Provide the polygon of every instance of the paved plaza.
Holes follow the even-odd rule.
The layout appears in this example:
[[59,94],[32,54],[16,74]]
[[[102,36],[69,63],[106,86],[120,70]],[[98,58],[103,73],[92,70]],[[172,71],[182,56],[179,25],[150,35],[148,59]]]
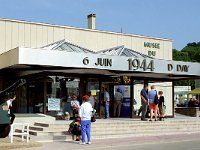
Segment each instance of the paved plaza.
[[199,132],[194,134],[185,134],[173,135],[157,136],[137,137],[125,138],[105,139],[97,140],[93,140],[91,145],[85,144],[87,145],[79,145],[79,142],[72,141],[70,142],[53,142],[41,143],[43,144],[41,147],[37,147],[21,149],[16,149],[19,150],[70,150],[106,150],[157,150],[170,150],[168,149],[175,150],[199,150],[200,148],[200,136]]

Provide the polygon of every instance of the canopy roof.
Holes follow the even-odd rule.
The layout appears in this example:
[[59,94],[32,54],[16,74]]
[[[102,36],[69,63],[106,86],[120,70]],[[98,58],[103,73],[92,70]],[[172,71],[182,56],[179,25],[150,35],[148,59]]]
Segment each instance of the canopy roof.
[[[92,53],[94,54],[95,52],[91,50],[81,47],[75,44],[69,42],[65,39],[58,41],[51,44],[47,45],[43,47],[40,48],[44,49],[53,50],[57,50],[71,52],[79,52],[88,53]],[[95,53],[110,55],[124,56],[128,57],[143,58],[151,58],[151,59],[153,58],[149,56],[133,50],[125,47],[123,44],[122,46],[118,46],[111,48],[103,50],[97,52]]]
[[188,93],[191,94],[200,94],[200,88],[196,88],[190,92]]
[[64,39],[59,41],[58,41],[54,43],[47,45],[43,47],[41,47],[42,49],[53,50],[57,50],[71,52],[76,52],[81,53],[79,52],[86,53],[96,53],[90,50],[79,46],[75,44],[73,44]]
[[125,47],[124,45],[120,46],[119,46],[104,50],[98,51],[98,53],[102,54],[111,55],[124,56],[128,57],[143,58],[151,58],[151,59],[153,58],[149,56],[133,50]]

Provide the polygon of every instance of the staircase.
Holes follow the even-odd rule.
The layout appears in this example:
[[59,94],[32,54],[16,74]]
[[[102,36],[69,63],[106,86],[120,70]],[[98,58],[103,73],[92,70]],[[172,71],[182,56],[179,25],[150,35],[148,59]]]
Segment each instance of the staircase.
[[[92,139],[118,138],[125,137],[141,136],[164,135],[174,134],[191,133],[200,132],[200,119],[190,117],[187,119],[183,118],[179,119],[174,118],[172,119],[165,119],[165,121],[141,121],[138,119],[124,119],[122,118],[118,119],[112,118],[114,119],[99,119],[94,123],[92,123],[92,127],[91,132]],[[67,133],[68,128],[71,121],[55,121],[55,123],[36,123],[32,126],[30,126],[30,129],[31,139],[38,141],[70,141],[72,140],[72,136],[68,134]]]
[[34,126],[30,126],[30,130],[29,132],[31,136],[31,140],[32,139],[36,141],[68,141],[72,140],[72,136],[67,133],[68,127],[69,129],[69,123],[71,122],[66,122],[66,120],[64,124],[64,122],[54,123],[49,123],[51,124],[45,123],[35,123]]

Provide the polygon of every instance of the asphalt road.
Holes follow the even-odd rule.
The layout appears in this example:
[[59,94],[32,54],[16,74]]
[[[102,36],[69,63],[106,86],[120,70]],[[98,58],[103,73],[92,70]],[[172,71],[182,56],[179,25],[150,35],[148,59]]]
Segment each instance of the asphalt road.
[[42,147],[35,148],[21,149],[19,150],[200,150],[200,133],[194,133],[196,134],[191,134],[171,135],[160,136],[134,137],[130,137],[121,139],[119,138],[113,139],[109,139],[93,140],[91,145],[85,144],[87,145],[80,145],[79,143],[75,141],[67,142],[55,142],[43,143]]

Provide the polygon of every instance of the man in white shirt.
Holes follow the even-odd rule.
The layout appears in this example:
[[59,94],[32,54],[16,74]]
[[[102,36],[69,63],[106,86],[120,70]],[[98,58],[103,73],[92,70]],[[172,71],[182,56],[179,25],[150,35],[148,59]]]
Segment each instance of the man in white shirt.
[[16,96],[13,96],[13,98],[9,98],[11,99],[7,100],[8,112],[8,113],[11,118],[11,124],[13,124],[15,117],[15,116],[12,110],[12,103],[16,98]]
[[104,93],[105,109],[105,119],[108,118],[109,118],[109,106],[110,100],[110,96],[108,92],[108,89],[107,88],[103,89],[105,90]]

